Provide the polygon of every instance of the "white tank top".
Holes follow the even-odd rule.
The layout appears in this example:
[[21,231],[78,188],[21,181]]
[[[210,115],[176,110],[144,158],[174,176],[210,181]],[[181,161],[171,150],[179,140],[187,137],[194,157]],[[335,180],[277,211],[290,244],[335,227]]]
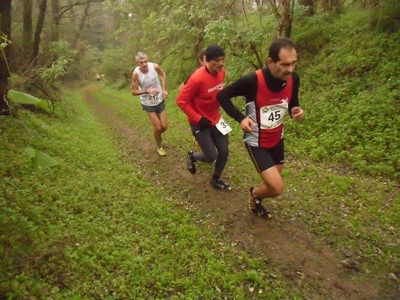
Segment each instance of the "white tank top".
[[148,106],[153,106],[157,105],[163,101],[163,95],[162,90],[159,79],[158,74],[155,69],[154,63],[148,62],[148,67],[149,71],[144,75],[137,66],[134,70],[138,75],[138,81],[140,90],[146,90],[152,88],[159,90],[159,92],[156,96],[144,94],[140,95],[140,100],[143,105]]

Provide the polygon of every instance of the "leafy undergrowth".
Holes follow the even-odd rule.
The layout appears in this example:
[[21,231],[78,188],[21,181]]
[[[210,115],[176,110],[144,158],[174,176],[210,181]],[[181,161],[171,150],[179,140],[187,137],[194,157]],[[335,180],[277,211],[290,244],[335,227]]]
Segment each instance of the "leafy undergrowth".
[[[140,167],[127,163],[108,135],[90,114],[78,95],[74,94],[67,99],[72,110],[49,117],[22,110],[19,119],[3,118],[1,124],[1,192],[1,227],[2,253],[1,294],[8,299],[48,298],[99,299],[157,298],[186,299],[210,298],[245,299],[294,299],[307,297],[294,290],[275,265],[265,263],[262,256],[258,259],[236,249],[223,236],[225,230],[216,230],[210,221],[194,222],[196,211],[187,211],[181,206],[182,199],[171,197],[169,191],[142,180]],[[388,180],[363,177],[347,171],[338,165],[326,166],[296,159],[293,155],[293,146],[288,139],[288,160],[284,172],[286,187],[284,198],[278,198],[270,203],[286,222],[299,222],[316,234],[322,247],[328,246],[344,254],[349,268],[378,279],[387,290],[399,274],[398,226],[400,213],[398,183]],[[95,94],[98,101],[150,140],[151,136],[146,115],[141,111],[139,102],[126,91],[119,92],[111,89],[103,88]],[[231,135],[231,153],[226,172],[231,183],[240,190],[259,180],[245,154],[237,124],[231,123],[234,131]],[[191,139],[184,116],[171,100],[167,104],[170,127],[166,135],[168,143],[183,156]],[[26,146],[45,152],[59,163],[51,168],[33,169],[24,150]]]
[[[49,117],[21,110],[19,119],[2,118],[0,124],[2,146],[0,150],[1,193],[0,206],[1,259],[0,296],[6,299],[168,299],[242,299],[255,297],[261,299],[304,298],[292,291],[277,270],[260,260],[252,258],[228,244],[221,243],[209,229],[207,221],[197,224],[193,220],[193,216],[178,205],[180,199],[173,199],[165,191],[141,179],[139,167],[125,162],[104,131],[90,114],[78,95],[68,97],[69,111]],[[59,163],[50,168],[33,168],[28,157],[23,149],[28,146],[44,152]],[[108,96],[104,101],[114,100]]]
[[[0,217],[1,249],[0,298],[9,299],[146,299],[299,299],[307,296],[295,292],[276,267],[236,249],[223,239],[223,229],[215,229],[206,219],[196,224],[196,212],[183,210],[180,199],[173,197],[164,189],[144,180],[139,166],[128,163],[102,126],[97,123],[76,93],[67,98],[70,109],[50,117],[21,110],[19,119],[0,118],[0,166],[1,182]],[[308,19],[309,24],[294,27],[294,38],[298,43],[300,55],[298,70],[302,78],[301,101],[307,117],[302,123],[286,122],[286,137],[285,194],[269,202],[284,222],[303,225],[318,238],[316,243],[342,253],[345,258],[342,263],[355,273],[373,277],[390,293],[393,284],[398,286],[400,274],[399,226],[400,222],[399,169],[399,98],[400,82],[397,76],[399,32],[389,34],[370,31],[362,11],[337,18],[327,15]],[[138,100],[125,92],[104,88],[96,94],[97,100],[142,134],[152,139],[147,117],[141,110]],[[238,125],[227,118],[234,130],[230,137],[230,159],[225,172],[233,186],[244,191],[259,180],[244,151]],[[167,105],[170,127],[166,135],[174,150],[183,158],[191,139],[185,117],[173,103],[175,91],[170,91],[171,95]],[[33,168],[29,157],[23,150],[27,147],[42,151],[59,163],[52,168]],[[332,29],[321,29],[321,22]]]
[[[295,156],[302,147],[301,139],[294,141],[286,139],[287,159],[283,173],[285,180],[285,191],[283,196],[269,201],[275,210],[280,212],[280,216],[291,222],[298,222],[307,226],[308,230],[317,236],[322,247],[328,246],[342,254],[344,258],[342,263],[351,270],[375,277],[388,289],[400,274],[400,254],[398,246],[400,242],[398,232],[400,221],[400,205],[399,182],[390,179],[376,178],[361,175],[340,164],[321,164],[306,158],[302,160]],[[234,130],[230,135],[230,157],[225,173],[235,188],[247,191],[248,186],[259,181],[258,176],[254,170],[243,148],[241,132],[237,124],[229,121]],[[94,93],[98,101],[134,128],[143,128],[148,127],[147,117],[141,110],[138,99],[130,95],[128,91],[118,92],[112,89],[105,88]],[[186,118],[173,101],[176,91],[170,91],[170,97],[167,101],[167,108],[170,126],[166,134],[167,141],[174,146],[174,150],[184,157],[192,138],[186,125]],[[151,130],[140,132],[151,140]],[[296,127],[290,119],[286,123]]]
[[[400,177],[400,132],[398,124],[400,123],[400,80],[397,69],[400,62],[398,51],[400,44],[400,30],[389,33],[381,32],[369,27],[370,14],[375,12],[359,10],[337,16],[325,14],[305,19],[299,27],[294,29],[294,38],[298,44],[299,56],[298,71],[301,77],[300,102],[306,112],[305,120],[295,126],[288,124],[287,137],[299,144],[297,155],[302,157],[307,156],[313,160],[327,163],[346,164],[348,168],[373,177],[383,176],[398,181]],[[324,22],[325,27],[317,26],[320,22]]]

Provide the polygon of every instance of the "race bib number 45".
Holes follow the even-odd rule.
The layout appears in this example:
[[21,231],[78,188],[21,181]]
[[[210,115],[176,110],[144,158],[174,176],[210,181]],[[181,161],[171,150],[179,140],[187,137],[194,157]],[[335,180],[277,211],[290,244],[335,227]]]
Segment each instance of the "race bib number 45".
[[286,112],[288,108],[288,104],[286,103],[283,103],[275,105],[267,106],[260,108],[261,129],[272,129],[277,127],[283,123],[284,117]]
[[229,125],[223,118],[222,115],[221,117],[217,124],[215,125],[220,132],[224,135],[225,135],[231,131],[232,131],[232,129]]

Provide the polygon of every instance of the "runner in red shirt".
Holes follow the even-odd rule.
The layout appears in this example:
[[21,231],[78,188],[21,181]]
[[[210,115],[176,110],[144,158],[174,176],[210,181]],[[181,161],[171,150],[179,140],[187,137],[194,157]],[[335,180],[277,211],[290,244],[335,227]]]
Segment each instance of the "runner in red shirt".
[[230,128],[225,123],[220,113],[220,105],[216,98],[217,93],[223,89],[225,76],[224,61],[225,54],[223,50],[219,45],[211,44],[206,48],[206,64],[198,69],[189,77],[187,81],[181,89],[176,99],[177,104],[187,116],[192,132],[202,150],[198,152],[189,151],[187,157],[187,167],[190,173],[196,174],[196,161],[200,161],[208,163],[215,163],[215,166],[212,178],[210,182],[213,187],[224,190],[231,190],[230,185],[221,180],[220,177],[224,169],[227,162],[229,152],[228,145],[228,133]]

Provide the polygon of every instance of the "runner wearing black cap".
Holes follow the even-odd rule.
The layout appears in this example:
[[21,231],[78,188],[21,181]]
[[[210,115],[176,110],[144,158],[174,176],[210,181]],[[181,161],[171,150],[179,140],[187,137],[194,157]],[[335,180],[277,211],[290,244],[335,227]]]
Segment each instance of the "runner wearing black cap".
[[190,173],[196,174],[196,161],[200,161],[208,163],[215,163],[214,171],[210,182],[213,187],[223,190],[230,190],[231,186],[220,179],[222,173],[227,162],[229,152],[228,145],[228,132],[231,130],[222,117],[219,110],[220,106],[216,98],[217,93],[223,89],[225,76],[224,61],[225,54],[223,49],[218,44],[212,44],[207,47],[205,54],[206,58],[206,65],[196,70],[189,78],[180,91],[176,99],[177,104],[187,116],[192,132],[196,139],[202,151],[197,152],[189,151],[187,157],[187,167]]

